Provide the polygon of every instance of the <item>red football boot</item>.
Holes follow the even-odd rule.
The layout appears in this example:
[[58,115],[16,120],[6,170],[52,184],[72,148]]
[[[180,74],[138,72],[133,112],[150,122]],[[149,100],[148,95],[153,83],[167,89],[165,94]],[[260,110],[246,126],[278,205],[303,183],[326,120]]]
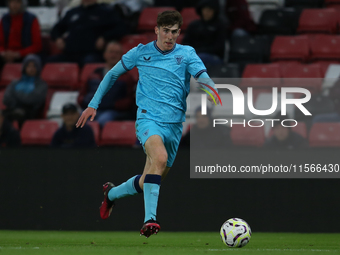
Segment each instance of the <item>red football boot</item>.
[[104,202],[103,200],[101,207],[100,205],[100,215],[102,219],[107,219],[110,215],[115,204],[114,201],[109,200],[108,195],[109,191],[114,187],[116,186],[110,182],[108,182],[103,185],[104,198]]
[[141,230],[140,231],[140,235],[144,235],[147,238],[151,236],[153,234],[157,234],[161,228],[159,222],[156,221],[152,219],[144,223]]

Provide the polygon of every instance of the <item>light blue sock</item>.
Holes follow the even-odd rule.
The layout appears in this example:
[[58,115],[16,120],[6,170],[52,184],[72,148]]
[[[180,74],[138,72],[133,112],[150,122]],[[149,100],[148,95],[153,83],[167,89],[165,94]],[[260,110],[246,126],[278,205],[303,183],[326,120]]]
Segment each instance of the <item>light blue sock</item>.
[[151,219],[156,220],[156,216],[158,201],[160,187],[161,179],[161,175],[148,174],[145,176],[144,185],[143,183],[144,196],[145,214],[145,218],[144,222],[145,222]]
[[108,196],[109,200],[113,201],[120,198],[128,196],[131,196],[143,192],[139,185],[139,180],[141,176],[140,174],[129,179],[125,182],[118,186],[113,188],[109,191]]

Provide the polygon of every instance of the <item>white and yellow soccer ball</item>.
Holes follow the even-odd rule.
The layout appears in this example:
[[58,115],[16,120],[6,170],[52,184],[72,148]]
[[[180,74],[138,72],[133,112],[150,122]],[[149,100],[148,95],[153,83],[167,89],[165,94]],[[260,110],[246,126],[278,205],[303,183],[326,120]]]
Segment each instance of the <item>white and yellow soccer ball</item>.
[[250,240],[251,236],[251,231],[250,227],[247,222],[239,218],[232,218],[223,223],[223,224],[220,230],[220,236],[224,244],[228,246],[229,247],[242,247],[246,245]]

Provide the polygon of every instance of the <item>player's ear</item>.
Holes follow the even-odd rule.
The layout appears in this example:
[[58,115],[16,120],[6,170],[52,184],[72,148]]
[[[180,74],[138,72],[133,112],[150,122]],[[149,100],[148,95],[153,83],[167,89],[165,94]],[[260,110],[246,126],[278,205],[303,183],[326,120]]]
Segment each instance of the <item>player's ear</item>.
[[155,26],[155,34],[158,35],[159,34],[159,30],[158,26]]

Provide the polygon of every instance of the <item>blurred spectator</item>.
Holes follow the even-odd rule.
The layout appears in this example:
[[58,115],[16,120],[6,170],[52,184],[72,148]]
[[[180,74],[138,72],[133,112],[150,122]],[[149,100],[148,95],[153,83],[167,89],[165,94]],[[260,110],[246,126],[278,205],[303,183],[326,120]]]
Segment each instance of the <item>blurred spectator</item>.
[[[307,148],[308,146],[308,141],[303,137],[297,133],[293,131],[291,127],[285,127],[281,125],[281,121],[280,117],[276,117],[273,119],[280,119],[280,121],[275,121],[272,129],[273,133],[273,135],[267,139],[264,145],[265,148],[280,149],[292,149]],[[286,120],[285,125],[290,125]]]
[[98,4],[96,0],[82,0],[82,4],[68,11],[64,17],[54,26],[51,32],[52,39],[55,40],[57,47],[62,50],[62,54],[50,57],[47,62],[76,62],[81,66],[87,63],[103,62],[102,53],[106,42],[115,39],[119,39],[128,32],[120,15],[115,9],[106,4]]
[[340,122],[340,80],[338,80],[333,86],[330,90],[329,97],[333,100],[334,106],[334,112],[319,114],[315,115],[313,118],[313,123],[322,122]]
[[197,54],[202,60],[206,65],[210,65],[219,64],[223,63],[224,52],[225,48],[225,42],[226,36],[224,32],[226,28],[223,22],[219,18],[219,4],[218,0],[202,0],[197,4],[196,11],[198,15],[200,15],[201,19],[194,21],[190,23],[187,30],[182,42],[183,45],[189,45],[196,49]]
[[157,7],[173,7],[180,11],[184,8],[187,7],[195,7],[196,3],[197,5],[197,0],[154,0],[154,6]]
[[190,129],[183,137],[181,141],[181,146],[185,146],[188,147],[192,144],[192,148],[199,149],[223,149],[231,147],[232,143],[230,135],[230,128],[225,126],[217,125],[213,128],[213,122],[211,109],[207,108],[207,114],[202,116],[201,111],[201,107],[198,107],[195,112],[195,123]]
[[39,58],[35,55],[32,54],[25,57],[22,66],[22,77],[17,81],[13,81],[6,89],[4,96],[3,103],[7,106],[6,113],[11,121],[16,120],[19,122],[20,128],[26,119],[31,119],[38,118],[40,111],[44,104],[46,97],[48,87],[46,83],[40,78],[41,68],[41,63]]
[[63,105],[62,111],[62,115],[63,123],[62,127],[57,130],[52,139],[51,146],[56,147],[66,148],[83,147],[93,147],[96,145],[95,142],[94,134],[90,126],[86,125],[82,128],[76,128],[75,125],[79,117],[79,113],[76,105],[71,103]]
[[38,53],[42,48],[42,44],[40,28],[39,23],[35,15],[25,11],[26,5],[26,0],[8,0],[9,13],[5,14],[1,20],[0,25],[0,44],[1,66],[6,63],[22,61],[22,60],[26,55],[34,53]]
[[225,9],[225,13],[230,23],[230,33],[232,37],[237,36],[246,36],[250,34],[255,33],[257,29],[256,25],[253,20],[249,12],[248,8],[248,4],[246,0],[227,0],[226,3]]
[[13,147],[21,145],[21,141],[19,132],[14,128],[13,127],[9,121],[5,119],[3,114],[1,110],[0,111],[0,148],[3,147]]
[[[126,73],[119,77],[119,78],[104,97],[97,111],[96,120],[103,127],[107,121],[130,119],[135,119],[135,114],[134,110],[135,102],[135,89],[136,85],[131,76]],[[122,46],[117,42],[109,42],[107,45],[103,56],[106,62],[106,66],[95,70],[89,78],[86,85],[80,95],[78,100],[83,109],[85,109],[93,97],[101,81],[105,75],[121,58],[123,54]]]

